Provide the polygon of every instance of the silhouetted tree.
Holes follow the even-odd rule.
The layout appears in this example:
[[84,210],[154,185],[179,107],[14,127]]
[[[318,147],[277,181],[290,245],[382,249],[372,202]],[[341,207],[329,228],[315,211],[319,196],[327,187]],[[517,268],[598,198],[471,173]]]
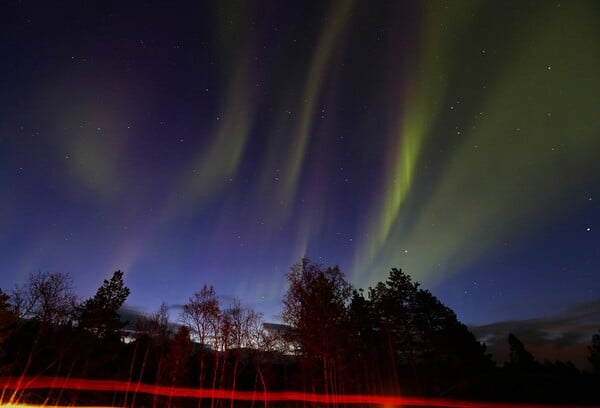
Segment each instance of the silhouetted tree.
[[283,320],[293,328],[293,336],[291,340],[297,345],[297,350],[303,358],[308,368],[316,364],[321,366],[323,378],[322,387],[325,392],[339,392],[336,386],[339,380],[338,376],[342,371],[340,366],[341,356],[345,349],[344,345],[348,339],[348,305],[352,291],[351,285],[346,281],[342,272],[337,266],[324,268],[304,258],[300,262],[293,266],[287,276],[289,287],[284,295],[283,304]]
[[167,353],[171,339],[173,333],[169,326],[169,321],[168,306],[163,302],[160,306],[157,312],[156,312],[150,316],[150,337],[154,346],[157,361],[156,366],[155,375],[156,381],[161,377],[161,373],[166,363]]
[[72,280],[69,274],[59,273],[38,272],[30,275],[28,280],[25,284],[16,286],[9,299],[11,306],[10,311],[16,319],[10,334],[3,345],[8,360],[7,365],[14,374],[54,374],[61,371],[67,355],[70,337],[68,334],[76,302],[76,297],[72,291]]
[[192,350],[192,343],[190,337],[190,331],[187,326],[180,326],[176,333],[167,350],[165,362],[161,371],[162,383],[171,386],[182,386],[189,385],[187,382],[190,366],[190,358]]
[[102,285],[98,289],[95,295],[82,303],[78,309],[78,321],[79,327],[92,333],[99,338],[121,338],[121,331],[127,323],[121,321],[118,311],[122,306],[130,293],[130,289],[124,285],[123,271],[117,270],[109,280],[105,279]]
[[119,310],[131,292],[125,285],[122,271],[115,271],[110,279],[105,279],[94,295],[85,301],[77,308],[76,315],[79,344],[74,350],[78,355],[77,359],[79,363],[78,371],[84,376],[97,377],[127,378],[128,365],[123,359],[121,354],[125,352],[125,346],[122,341],[123,334],[122,330],[128,322],[121,321]]
[[7,335],[8,330],[14,323],[16,316],[9,302],[10,296],[7,294],[0,288],[0,344]]
[[[365,298],[363,289],[353,291],[349,309],[351,333],[351,346],[355,354],[353,372],[355,376],[353,387],[354,392],[372,394],[385,392],[381,387],[384,378],[393,378],[394,374],[389,371],[390,365],[388,360],[387,347],[382,347],[382,337],[378,326],[375,322],[375,314],[373,308],[373,303]],[[380,360],[387,363],[380,363]]]
[[[233,358],[232,389],[236,389],[238,370],[242,348],[246,346],[249,338],[247,322],[245,320],[244,312],[238,299],[234,299],[229,308],[224,311],[221,322],[221,333],[223,350],[226,355],[225,362],[230,354]],[[225,364],[223,364],[222,370],[221,387],[223,387],[223,378],[225,370]]]
[[59,273],[40,272],[30,275],[26,284],[16,287],[12,294],[11,299],[15,311],[20,318],[29,318],[37,320],[41,323],[42,327],[46,327],[53,325],[65,324],[71,320],[76,305],[77,299],[73,292],[73,285],[71,276],[67,273]]
[[[0,289],[0,362],[4,361],[5,355],[6,357],[4,341],[11,336],[14,331],[17,318],[9,302],[10,296]],[[0,366],[0,375],[9,375],[8,367],[4,366]]]
[[[262,314],[250,309],[242,307],[239,299],[233,299],[229,308],[225,309],[221,322],[222,344],[225,357],[221,372],[221,382],[220,386],[224,387],[225,365],[226,360],[232,360],[231,384],[226,387],[236,390],[238,382],[239,372],[242,356],[246,357],[244,365],[248,366],[248,360],[251,355],[250,349],[260,347],[260,332],[262,332]],[[233,407],[234,402],[232,399],[229,406]]]
[[588,348],[589,353],[588,360],[591,364],[595,373],[600,375],[600,329],[598,333],[593,335],[591,344]]
[[524,369],[525,368],[532,368],[535,364],[535,358],[530,352],[526,350],[524,344],[511,332],[508,337],[509,349],[509,361],[508,363],[511,367]]
[[505,399],[541,403],[552,403],[556,404],[571,403],[582,404],[598,401],[599,394],[595,391],[590,392],[593,388],[593,376],[584,375],[570,362],[551,362],[547,360],[543,363],[538,362],[521,341],[511,332],[508,339],[510,353],[509,360],[499,372],[498,383],[502,385],[502,391],[499,397]]
[[[465,393],[465,388],[472,388],[476,377],[492,367],[490,356],[485,354],[486,347],[478,342],[465,326],[459,322],[454,312],[443,304],[429,291],[421,289],[419,282],[413,282],[410,277],[394,267],[385,283],[380,282],[373,288],[369,289],[369,305],[361,306],[363,313],[370,313],[372,328],[364,327],[360,329],[367,335],[375,329],[380,347],[387,352],[387,361],[392,363],[394,384],[407,384],[412,380],[417,391],[432,394],[456,394]],[[359,296],[355,296],[355,308],[366,301]],[[377,361],[386,361],[386,356],[380,353]],[[388,390],[395,392],[402,392],[397,386]],[[402,382],[398,377],[404,373]]]
[[206,361],[206,350],[209,340],[213,345],[217,341],[221,314],[218,298],[213,287],[205,284],[201,291],[195,293],[189,298],[188,303],[184,304],[180,319],[190,330],[199,343],[200,370],[199,375],[200,386],[206,386],[205,381],[206,371],[205,367]]
[[[369,300],[372,304],[371,310],[375,313],[374,319],[377,330],[381,333],[381,345],[385,345],[388,352],[387,360],[392,364],[393,370],[395,387],[400,383],[398,377],[398,366],[410,366],[412,373],[412,378],[417,379],[417,358],[416,354],[420,349],[415,343],[420,339],[417,335],[414,319],[414,312],[415,298],[418,291],[419,283],[413,283],[410,277],[394,267],[385,283],[380,282],[374,287],[369,289]],[[391,388],[395,392],[400,392],[397,388]]]
[[0,311],[8,311],[10,306],[9,302],[10,296],[7,294],[0,288]]

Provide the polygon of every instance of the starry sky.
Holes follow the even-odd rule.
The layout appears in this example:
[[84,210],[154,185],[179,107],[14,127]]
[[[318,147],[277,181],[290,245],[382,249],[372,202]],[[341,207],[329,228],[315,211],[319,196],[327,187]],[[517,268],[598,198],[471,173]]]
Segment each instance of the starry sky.
[[456,311],[461,321],[474,325],[558,316],[600,299],[600,23],[600,8],[596,1],[343,1],[85,2],[4,1],[0,8],[0,287],[9,290],[36,271],[69,272],[80,295],[87,298],[115,269],[122,269],[131,292],[127,305],[151,313],[164,301],[176,308],[205,283],[212,284],[225,302],[233,296],[277,322],[288,269],[304,255],[325,265],[339,264],[353,285],[364,288],[386,278],[391,267],[400,267]]

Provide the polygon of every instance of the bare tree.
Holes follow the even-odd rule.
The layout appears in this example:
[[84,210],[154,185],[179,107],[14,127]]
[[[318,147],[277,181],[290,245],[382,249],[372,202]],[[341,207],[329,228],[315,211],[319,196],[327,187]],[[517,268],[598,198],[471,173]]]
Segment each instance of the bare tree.
[[32,318],[40,321],[43,326],[64,324],[72,319],[78,298],[73,294],[73,285],[71,276],[67,273],[59,273],[39,272],[30,275],[28,282],[21,286],[17,286],[13,291],[11,298],[15,311],[20,318]]
[[217,340],[221,314],[218,299],[214,288],[205,284],[201,291],[195,293],[189,298],[188,303],[184,304],[180,318],[181,322],[189,328],[193,337],[200,343],[200,372],[199,374],[200,386],[204,386],[205,378],[205,362],[206,355],[205,350],[209,341],[213,343],[213,348]]
[[283,320],[293,328],[291,339],[295,344],[308,372],[321,365],[322,381],[316,381],[314,376],[307,378],[315,388],[318,384],[327,393],[340,391],[337,388],[339,370],[338,363],[342,346],[348,339],[348,305],[352,291],[351,285],[346,281],[342,272],[337,266],[332,268],[324,268],[304,258],[297,264],[293,266],[287,276],[289,286],[284,296],[283,303]]
[[153,321],[152,331],[155,342],[159,350],[159,357],[157,371],[157,378],[160,378],[163,367],[165,363],[166,355],[173,332],[169,324],[169,318],[168,307],[166,303],[162,302],[157,312],[152,315],[152,323]]
[[253,331],[257,325],[262,326],[262,314],[257,312],[252,309],[242,307],[239,299],[235,298],[230,307],[225,311],[225,315],[229,318],[231,327],[230,346],[237,349],[255,347],[256,345],[256,340]]
[[[260,343],[260,336],[263,332],[262,315],[254,310],[242,307],[238,298],[235,298],[229,308],[223,314],[222,326],[225,351],[227,354],[231,353],[233,357],[232,389],[236,390],[237,384],[238,372],[242,353],[248,352],[252,349],[256,350]],[[231,400],[231,407],[233,407],[233,400]]]

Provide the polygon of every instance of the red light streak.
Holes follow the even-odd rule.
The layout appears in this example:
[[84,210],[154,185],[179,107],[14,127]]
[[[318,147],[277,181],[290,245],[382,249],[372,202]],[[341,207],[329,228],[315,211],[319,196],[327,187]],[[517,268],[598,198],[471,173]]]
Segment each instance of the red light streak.
[[[556,407],[567,408],[568,406],[532,404],[527,404],[456,400],[432,398],[355,394],[321,394],[297,392],[274,392],[240,391],[217,389],[178,388],[165,386],[133,383],[124,381],[104,380],[96,380],[56,377],[0,377],[0,386],[4,391],[11,390],[51,389],[68,390],[110,392],[131,392],[148,394],[158,396],[203,399],[220,399],[240,401],[256,401],[279,402],[294,401],[323,404],[367,404],[377,406],[405,406],[428,407],[467,408],[499,408],[503,407],[520,408],[543,408]],[[32,405],[16,403],[8,403],[0,401],[0,407],[7,408],[60,407],[55,405]],[[89,406],[76,406],[70,405],[71,408],[93,408]]]

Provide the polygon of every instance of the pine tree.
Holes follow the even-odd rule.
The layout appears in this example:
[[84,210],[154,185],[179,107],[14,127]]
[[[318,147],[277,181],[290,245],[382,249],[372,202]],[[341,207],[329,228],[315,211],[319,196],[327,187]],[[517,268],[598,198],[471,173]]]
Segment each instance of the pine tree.
[[78,309],[78,319],[79,327],[92,333],[101,338],[121,338],[121,331],[127,323],[121,321],[118,311],[122,306],[130,293],[130,289],[125,286],[122,271],[116,270],[110,280],[104,280],[103,284],[99,287],[95,295],[84,302]]

